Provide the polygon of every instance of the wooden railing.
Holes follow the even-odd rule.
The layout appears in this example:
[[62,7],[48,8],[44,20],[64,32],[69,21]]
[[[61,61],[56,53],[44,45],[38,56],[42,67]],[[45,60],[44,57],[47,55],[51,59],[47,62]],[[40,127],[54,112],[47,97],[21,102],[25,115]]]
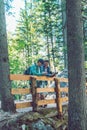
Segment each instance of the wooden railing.
[[[60,88],[60,83],[63,82],[64,82],[68,83],[68,79],[66,78],[58,78],[54,77],[38,76],[23,75],[21,74],[11,74],[10,76],[10,80],[14,81],[14,80],[18,81],[16,80],[21,81],[31,81],[31,88],[13,88],[11,89],[11,93],[14,95],[18,94],[22,95],[31,94],[32,96],[32,101],[20,102],[16,102],[15,105],[16,103],[16,107],[17,109],[22,108],[32,107],[33,109],[33,111],[37,111],[38,110],[38,106],[56,103],[57,106],[58,116],[61,116],[63,111],[62,109],[62,105],[64,102],[68,102],[68,86],[64,87],[65,88],[61,87]],[[54,91],[56,95],[56,98],[54,99],[48,99],[42,100],[38,100],[37,95],[37,93],[43,93],[46,92],[48,93],[51,92],[53,93]],[[52,89],[49,85],[47,88],[38,88],[38,85],[37,87],[36,82],[37,80],[46,81],[54,81],[55,84],[53,88]],[[87,86],[87,77],[86,79],[86,88]],[[63,97],[63,93],[65,94]],[[87,94],[87,89],[86,92]]]
[[[16,104],[16,108],[18,109],[21,108],[32,107],[33,109],[33,111],[37,111],[38,110],[38,106],[50,104],[56,103],[59,116],[60,115],[62,114],[62,103],[68,101],[68,96],[66,96],[62,97],[61,94],[61,93],[65,92],[63,93],[68,93],[68,87],[62,88],[60,86],[60,82],[68,82],[68,79],[64,78],[58,78],[54,77],[53,79],[53,77],[39,76],[21,75],[23,74],[11,74],[10,76],[10,80],[14,81],[15,80],[27,81],[27,80],[29,81],[30,79],[31,83],[31,88],[13,88],[11,89],[11,93],[14,95],[18,94],[22,95],[23,94],[30,94],[31,92],[32,96],[32,101],[21,102],[17,103],[19,102],[14,103]],[[37,95],[37,93],[43,93],[46,92],[55,92],[56,96],[56,98],[54,99],[48,99],[42,100],[38,100]],[[48,86],[47,88],[38,88],[38,86],[36,86],[36,80],[47,81],[54,81],[55,85],[54,86],[56,87],[52,88]]]

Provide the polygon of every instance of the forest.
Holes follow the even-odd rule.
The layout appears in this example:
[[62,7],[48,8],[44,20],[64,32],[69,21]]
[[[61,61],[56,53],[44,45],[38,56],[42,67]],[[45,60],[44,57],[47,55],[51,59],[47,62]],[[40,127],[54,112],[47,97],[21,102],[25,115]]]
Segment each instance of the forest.
[[[49,59],[51,68],[54,71],[60,71],[66,68],[67,68],[67,37],[66,18],[66,4],[64,0],[41,1],[37,0],[30,1],[28,0],[24,0],[24,8],[20,10],[20,17],[17,22],[17,26],[15,31],[16,32],[12,34],[8,32],[8,41],[10,65],[10,72],[13,73],[23,73],[24,70],[30,65],[37,61],[37,59],[42,57],[45,59]],[[87,17],[86,19],[87,11],[87,5],[85,1],[83,0],[82,3],[82,9],[83,29],[84,42],[85,58],[85,68],[87,68],[87,61],[86,63],[87,57]],[[23,61],[22,59],[23,57]]]
[[[5,112],[16,113],[16,108],[14,102],[14,98],[11,93],[11,88],[17,88],[17,86],[24,86],[24,83],[17,82],[13,82],[9,79],[11,74],[24,74],[24,72],[30,65],[37,63],[38,58],[42,58],[45,60],[49,60],[49,65],[53,73],[54,72],[62,72],[63,70],[67,70],[68,76],[68,96],[69,100],[68,105],[68,116],[66,128],[61,126],[58,130],[83,130],[87,130],[87,103],[86,98],[87,98],[86,94],[87,80],[87,0],[22,0],[23,4],[23,8],[20,8],[19,17],[17,20],[17,24],[14,32],[7,30],[6,15],[13,15],[14,17],[14,12],[11,12],[12,4],[13,0],[0,0],[0,91],[1,109]],[[24,119],[24,117],[19,120],[20,116],[19,118],[13,120],[16,123],[11,122],[5,122],[5,126],[4,124],[2,128],[2,119],[0,122],[0,129],[3,130],[21,130],[19,129],[26,130],[31,129],[31,127],[24,128],[19,126],[20,121]],[[48,129],[57,130],[52,126],[56,126],[52,123],[50,128],[47,126],[41,129],[43,130]],[[31,126],[30,119],[27,124]],[[45,118],[49,121],[49,116]],[[64,121],[61,117],[60,122]],[[13,128],[15,123],[18,125]],[[15,98],[18,99],[17,95]],[[37,129],[39,130],[39,128],[34,128]],[[43,119],[39,117],[41,120]]]

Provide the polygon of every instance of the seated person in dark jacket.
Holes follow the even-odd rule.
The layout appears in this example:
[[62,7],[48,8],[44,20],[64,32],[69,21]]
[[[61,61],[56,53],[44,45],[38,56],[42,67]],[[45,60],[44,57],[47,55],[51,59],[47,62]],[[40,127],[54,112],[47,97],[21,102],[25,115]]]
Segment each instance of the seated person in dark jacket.
[[[50,76],[48,75],[52,73],[50,73],[49,60],[44,60],[43,68],[43,72],[46,76]],[[49,84],[47,83],[49,82],[45,81],[43,82],[44,86],[47,86]]]
[[50,69],[49,64],[49,60],[44,60],[43,71],[47,73],[48,74],[50,74]]
[[52,73],[49,66],[49,60],[44,60],[43,71],[44,74],[49,77],[53,77],[57,74],[56,73]]

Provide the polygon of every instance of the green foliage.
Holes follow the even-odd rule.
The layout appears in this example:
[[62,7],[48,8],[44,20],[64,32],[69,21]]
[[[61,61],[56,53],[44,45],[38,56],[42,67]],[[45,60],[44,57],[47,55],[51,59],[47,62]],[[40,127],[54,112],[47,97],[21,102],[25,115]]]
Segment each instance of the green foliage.
[[[9,51],[10,57],[11,73],[21,72],[22,71],[28,66],[35,62],[38,58],[42,57],[45,59],[49,59],[51,64],[51,61],[53,65],[51,67],[53,66],[59,69],[60,63],[62,66],[63,69],[63,63],[62,65],[60,60],[64,60],[62,55],[64,54],[62,52],[60,56],[60,53],[61,49],[63,46],[63,35],[62,30],[63,32],[62,25],[62,15],[60,3],[59,4],[56,0],[40,1],[36,1],[32,3],[31,1],[29,2],[28,0],[26,1],[25,2],[25,8],[20,10],[20,19],[19,19],[16,31],[16,37],[14,40],[14,45],[13,43],[9,45],[10,50]],[[13,56],[13,55],[15,55],[14,59]],[[21,67],[19,66],[20,64],[21,66]],[[12,66],[14,65],[15,67]],[[23,61],[22,59],[23,57]]]
[[87,5],[86,1],[82,1],[82,10],[83,24],[83,32],[84,44],[84,48],[85,52],[84,50],[85,54],[85,61],[87,61]]
[[[51,60],[50,61],[51,67],[53,70],[54,71],[56,67],[56,69],[57,71],[64,68],[64,60],[64,53],[66,53],[67,47],[66,49],[66,45],[64,45],[64,36],[63,32],[65,27],[64,28],[63,21],[63,16],[62,14],[64,10],[65,12],[65,3],[63,0],[61,4],[59,1],[53,0],[34,0],[33,2],[28,0],[25,2],[24,8],[20,10],[20,19],[18,20],[17,29],[16,27],[15,37],[12,37],[13,40],[9,39],[9,53],[10,63],[11,73],[23,73],[26,68],[33,63],[37,61],[37,59],[42,57],[42,58]],[[84,41],[85,54],[87,54],[87,44],[86,35]],[[83,4],[83,10],[82,14],[86,15],[87,14],[85,6],[85,4]],[[85,19],[84,22],[84,29],[86,30],[87,21]]]

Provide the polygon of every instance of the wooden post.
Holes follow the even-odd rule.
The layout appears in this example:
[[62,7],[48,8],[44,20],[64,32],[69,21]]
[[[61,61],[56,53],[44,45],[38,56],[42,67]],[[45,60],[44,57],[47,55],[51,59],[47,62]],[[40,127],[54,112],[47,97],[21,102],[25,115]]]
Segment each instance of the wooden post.
[[32,77],[30,79],[31,83],[31,87],[32,97],[32,103],[33,111],[37,111],[37,96],[36,87],[37,89],[36,82],[36,78]]
[[58,118],[61,118],[62,116],[62,104],[61,99],[60,86],[60,81],[59,83],[58,78],[54,78],[55,84],[55,88],[56,96],[56,100],[58,113]]

